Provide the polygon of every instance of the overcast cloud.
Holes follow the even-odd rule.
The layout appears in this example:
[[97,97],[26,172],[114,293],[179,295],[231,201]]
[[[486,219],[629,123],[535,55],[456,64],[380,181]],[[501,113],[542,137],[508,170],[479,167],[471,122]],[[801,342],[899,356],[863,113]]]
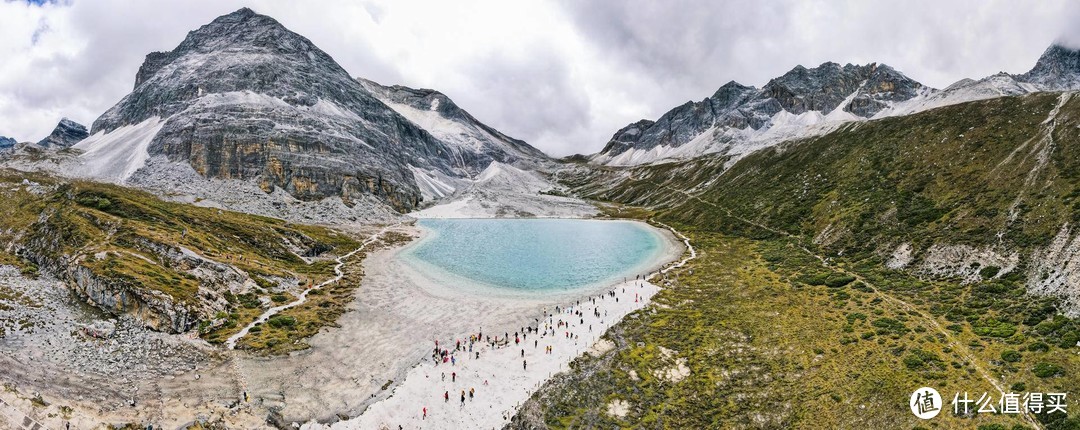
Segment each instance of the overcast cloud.
[[964,77],[979,78],[1000,71],[1019,73],[1029,70],[1043,50],[1057,39],[1080,48],[1080,3],[1063,0],[1031,2],[977,1],[758,1],[752,0],[622,1],[377,1],[323,0],[318,2],[218,0],[76,0],[39,6],[20,1],[0,2],[0,133],[26,142],[41,139],[65,116],[87,125],[131,90],[137,70],[147,52],[173,49],[189,31],[244,5],[273,17],[328,52],[351,73],[383,83],[432,88],[444,92],[480,120],[553,155],[597,152],[616,129],[641,118],[655,118],[687,100],[701,100],[729,80],[759,86],[799,64],[812,67],[826,61],[842,63],[885,62],[926,85],[941,88]]

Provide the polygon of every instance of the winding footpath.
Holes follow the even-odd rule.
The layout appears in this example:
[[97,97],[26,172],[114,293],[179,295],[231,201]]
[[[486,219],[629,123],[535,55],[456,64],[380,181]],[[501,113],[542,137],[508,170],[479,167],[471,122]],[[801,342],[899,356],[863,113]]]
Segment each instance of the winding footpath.
[[272,307],[246,326],[239,332],[230,337],[226,342],[226,348],[230,350],[235,349],[236,343],[242,338],[247,335],[252,327],[265,322],[271,317],[276,314],[287,309],[300,305],[306,302],[308,294],[312,291],[317,290],[339,281],[344,277],[344,273],[342,269],[346,260],[367,247],[367,246],[376,241],[384,234],[392,228],[397,226],[397,224],[386,227],[379,231],[363,242],[359,247],[352,251],[335,259],[337,263],[334,267],[334,271],[336,276],[302,292],[297,300],[280,306]]
[[676,263],[668,265],[668,266],[648,276],[645,280],[650,281],[657,276],[664,274],[672,270],[680,268],[697,257],[696,251],[693,247],[689,238],[668,225],[651,219],[650,222],[657,224],[671,231],[677,238],[681,239],[687,249],[688,255]]

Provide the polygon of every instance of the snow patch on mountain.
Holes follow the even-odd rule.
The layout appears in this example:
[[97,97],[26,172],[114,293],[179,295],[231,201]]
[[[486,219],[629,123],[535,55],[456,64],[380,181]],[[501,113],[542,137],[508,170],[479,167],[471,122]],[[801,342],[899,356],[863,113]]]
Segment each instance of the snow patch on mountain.
[[380,100],[396,112],[415,124],[426,130],[439,140],[479,151],[484,150],[484,138],[494,142],[494,137],[481,130],[476,130],[442,116],[437,110],[439,105],[438,98],[432,101],[431,108],[427,110],[417,109],[406,104],[398,103],[385,99]]
[[99,132],[71,147],[82,152],[78,157],[78,164],[72,172],[75,176],[86,177],[116,183],[123,183],[138,170],[144,167],[149,156],[148,148],[151,142],[166,122],[155,116],[137,124],[122,126],[110,132]]
[[433,201],[444,198],[454,193],[461,180],[458,178],[454,178],[437,171],[429,169],[424,169],[409,165],[409,168],[420,191],[424,201]]
[[972,101],[983,100],[1005,96],[1020,95],[1038,91],[1034,85],[1017,81],[1012,75],[1000,73],[978,80],[964,79],[953,84],[943,90],[926,89],[912,99],[898,103],[876,114],[872,119],[876,119],[895,116],[904,116],[932,109]]
[[683,145],[663,145],[650,148],[632,148],[613,156],[606,154],[599,154],[593,158],[592,162],[614,166],[630,166],[644,164],[672,162],[717,153],[729,156],[729,165],[753,152],[788,140],[823,135],[851,121],[852,114],[838,108],[826,115],[818,111],[808,111],[796,115],[782,109],[767,120],[767,125],[756,130],[748,126],[742,129],[716,126],[711,127]]

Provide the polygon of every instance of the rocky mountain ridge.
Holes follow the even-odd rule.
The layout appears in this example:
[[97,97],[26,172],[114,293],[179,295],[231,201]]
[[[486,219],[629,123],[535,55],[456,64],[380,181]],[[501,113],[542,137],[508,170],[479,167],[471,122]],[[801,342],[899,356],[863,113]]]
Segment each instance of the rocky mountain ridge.
[[655,121],[640,120],[617,131],[602,150],[590,158],[593,163],[612,165],[634,165],[690,158],[709,153],[730,155],[733,160],[759,149],[788,140],[824,134],[847,122],[910,114],[933,108],[974,100],[1042,91],[1062,91],[1080,88],[1080,51],[1055,44],[1047,49],[1031,71],[1018,75],[1000,73],[978,80],[964,79],[942,90],[929,88],[886,65],[840,65],[829,62],[815,68],[796,67],[759,89],[732,81],[722,86],[711,96],[699,102],[688,102],[669,111]]

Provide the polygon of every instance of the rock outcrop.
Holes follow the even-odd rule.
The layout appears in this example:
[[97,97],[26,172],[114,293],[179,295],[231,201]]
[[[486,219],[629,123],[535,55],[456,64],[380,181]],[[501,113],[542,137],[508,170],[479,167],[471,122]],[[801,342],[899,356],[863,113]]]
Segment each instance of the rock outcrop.
[[41,148],[66,148],[71,146],[88,137],[89,133],[85,126],[64,117],[54,129],[51,134],[37,143]]
[[17,143],[15,139],[8,137],[4,136],[0,136],[0,151],[9,150],[13,148]]
[[1041,90],[1051,91],[1075,90],[1080,89],[1080,50],[1069,48],[1060,44],[1053,44],[1043,53],[1033,68],[1026,73],[1014,76],[1017,81],[1037,85]]
[[[186,274],[199,283],[197,294],[189,300],[184,300],[166,292],[152,288],[126,276],[111,276],[109,270],[95,270],[87,264],[87,260],[107,258],[108,252],[91,255],[71,250],[63,224],[50,220],[55,214],[43,213],[23,244],[19,246],[17,253],[32,262],[45,272],[65,281],[77,295],[93,305],[111,314],[132,316],[154,330],[172,333],[186,332],[202,321],[210,321],[215,314],[227,310],[229,305],[226,295],[243,293],[257,285],[247,274],[230,265],[208,259],[190,250],[137,237],[130,238],[138,250],[154,258],[151,264],[162,265]],[[312,254],[318,250],[303,250]]]

